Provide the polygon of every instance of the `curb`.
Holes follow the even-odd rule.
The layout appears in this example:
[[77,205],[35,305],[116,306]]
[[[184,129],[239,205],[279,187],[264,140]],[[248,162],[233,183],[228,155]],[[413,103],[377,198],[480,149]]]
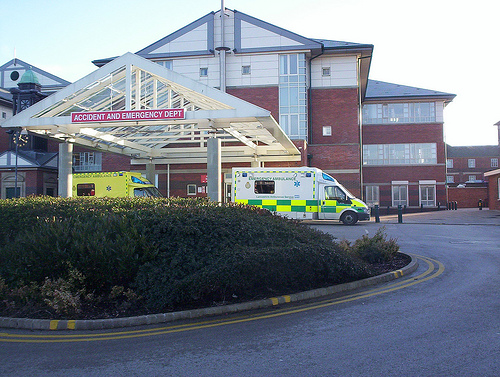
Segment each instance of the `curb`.
[[418,268],[418,260],[411,255],[411,262],[401,269],[353,282],[316,289],[293,294],[248,302],[221,306],[175,312],[120,318],[92,320],[55,320],[0,317],[0,328],[6,328],[36,330],[96,330],[120,328],[163,323],[184,319],[190,319],[225,314],[235,313],[245,311],[266,308],[282,304],[301,301],[353,290],[386,282],[411,274]]

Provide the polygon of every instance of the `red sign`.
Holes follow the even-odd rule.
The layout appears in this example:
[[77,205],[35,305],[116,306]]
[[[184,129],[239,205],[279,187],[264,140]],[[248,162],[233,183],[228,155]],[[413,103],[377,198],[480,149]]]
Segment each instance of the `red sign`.
[[185,119],[185,111],[182,107],[181,109],[162,109],[142,110],[120,111],[83,112],[75,112],[71,113],[71,123],[86,123],[105,122],[128,121],[157,120]]

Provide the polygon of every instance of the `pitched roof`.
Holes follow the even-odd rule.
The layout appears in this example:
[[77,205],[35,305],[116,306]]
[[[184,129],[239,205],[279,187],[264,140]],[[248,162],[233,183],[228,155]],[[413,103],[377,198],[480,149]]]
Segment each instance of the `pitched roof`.
[[420,88],[390,83],[374,80],[368,80],[368,85],[365,100],[372,100],[408,98],[436,98],[445,99],[448,103],[455,98],[455,94]]
[[500,146],[496,145],[470,146],[453,146],[447,145],[447,154],[448,158],[466,158],[489,157],[500,157]]

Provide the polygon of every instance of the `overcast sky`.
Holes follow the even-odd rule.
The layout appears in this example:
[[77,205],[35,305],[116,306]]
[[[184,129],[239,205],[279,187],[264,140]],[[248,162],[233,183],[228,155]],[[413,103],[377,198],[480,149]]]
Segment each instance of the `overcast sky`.
[[[455,100],[445,108],[444,116],[447,142],[452,145],[484,145],[497,143],[497,128],[492,126],[500,120],[500,30],[498,23],[499,2],[494,0],[477,0],[473,2],[461,2],[454,0],[421,0],[414,2],[393,0],[225,0],[225,6],[247,14],[306,37],[374,44],[374,53],[370,73],[370,79],[457,94]],[[0,26],[0,66],[15,57],[69,81],[74,82],[97,68],[90,62],[95,59],[122,55],[126,52],[136,52],[212,11],[220,10],[221,0],[185,0],[181,1],[153,0],[91,0],[79,1],[57,0],[0,0],[1,17]]]

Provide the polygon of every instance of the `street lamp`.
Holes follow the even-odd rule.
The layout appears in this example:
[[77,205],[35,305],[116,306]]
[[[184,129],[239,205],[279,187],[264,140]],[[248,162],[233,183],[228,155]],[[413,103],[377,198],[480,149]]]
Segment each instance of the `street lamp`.
[[6,131],[9,135],[13,135],[13,141],[15,145],[15,181],[14,194],[14,198],[19,198],[18,191],[18,149],[19,145],[23,146],[27,143],[28,139],[27,138],[28,133],[26,129],[22,128],[22,129],[17,128],[13,129],[10,129]]

